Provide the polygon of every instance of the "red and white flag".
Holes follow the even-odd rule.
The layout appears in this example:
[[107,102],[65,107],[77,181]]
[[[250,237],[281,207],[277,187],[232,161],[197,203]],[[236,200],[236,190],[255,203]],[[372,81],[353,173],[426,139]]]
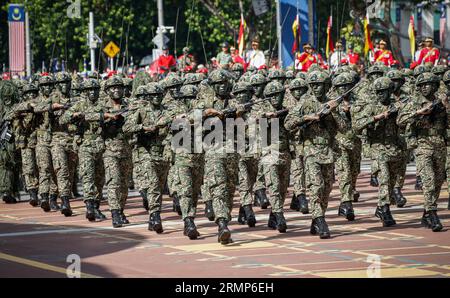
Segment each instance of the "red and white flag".
[[238,38],[238,44],[239,54],[242,58],[244,52],[245,44],[245,32],[246,24],[242,13],[241,15],[241,19]]
[[442,3],[440,9],[441,14],[440,19],[440,44],[441,46],[445,46],[446,33],[447,17],[447,7],[446,5]]
[[18,4],[10,4],[8,7],[8,14],[9,36],[9,66],[11,74],[17,74],[25,71],[25,11],[23,6]]

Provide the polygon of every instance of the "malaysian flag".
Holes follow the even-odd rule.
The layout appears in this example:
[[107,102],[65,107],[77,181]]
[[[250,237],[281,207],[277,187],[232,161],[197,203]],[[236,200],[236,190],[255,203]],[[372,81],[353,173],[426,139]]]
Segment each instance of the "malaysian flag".
[[25,24],[25,11],[23,5],[17,4],[10,4],[8,7],[9,40],[9,60],[10,72],[13,74],[17,74],[25,71],[25,32],[24,28]]
[[445,46],[446,29],[447,17],[447,10],[446,5],[442,3],[441,5],[440,28],[440,44],[441,46]]

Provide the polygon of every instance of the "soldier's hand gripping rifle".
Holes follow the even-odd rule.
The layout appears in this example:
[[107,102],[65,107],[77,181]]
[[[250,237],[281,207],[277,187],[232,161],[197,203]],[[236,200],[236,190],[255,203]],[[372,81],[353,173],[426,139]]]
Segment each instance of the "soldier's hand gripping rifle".
[[[221,111],[221,112],[224,116],[224,118],[227,118],[236,116],[238,108],[236,107],[232,107],[234,108],[228,108]],[[253,101],[242,104],[241,106],[244,111],[249,111],[252,106],[267,100],[265,99],[261,99],[259,100]]]
[[13,134],[10,122],[8,121],[4,121],[2,124],[1,128],[0,137],[0,149],[2,149],[7,146],[6,145],[12,141]]

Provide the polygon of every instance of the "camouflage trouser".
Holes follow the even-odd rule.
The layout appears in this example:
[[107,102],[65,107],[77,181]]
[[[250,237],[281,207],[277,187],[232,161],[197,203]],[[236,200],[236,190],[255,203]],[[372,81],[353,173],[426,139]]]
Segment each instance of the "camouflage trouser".
[[154,160],[145,148],[141,148],[139,153],[139,157],[141,161],[143,178],[141,188],[147,191],[147,194],[149,206],[149,214],[157,211],[161,211],[162,200],[163,192],[169,168],[169,162],[162,160]]
[[339,188],[341,195],[341,202],[353,202],[353,194],[356,189],[357,178],[360,172],[361,158],[361,152],[362,148],[361,143],[355,141],[353,150],[349,150],[340,148],[337,159],[335,164],[338,176],[339,184]]
[[266,184],[269,191],[269,200],[272,207],[272,212],[283,212],[283,207],[287,191],[289,184],[289,177],[291,160],[291,156],[289,152],[280,153],[279,157],[275,160],[271,157],[262,157],[261,159],[264,169],[264,175]]
[[132,178],[135,185],[135,188],[141,191],[143,190],[142,186],[144,178],[143,167],[143,166],[139,157],[139,148],[133,148],[132,151]]
[[307,187],[310,192],[310,202],[312,218],[313,219],[324,216],[328,206],[329,195],[330,195],[332,189],[334,172],[334,167],[333,163],[327,164],[321,164],[315,161],[315,157],[311,156],[309,157],[305,157],[305,163],[306,177]]
[[203,189],[207,192],[207,196],[213,201],[213,207],[215,214],[215,221],[221,218],[231,221],[231,214],[233,197],[235,190],[235,183],[237,175],[236,154],[224,154],[211,151],[207,151],[205,157],[204,188],[202,188],[202,195],[204,195]]
[[36,154],[35,148],[26,147],[21,149],[22,165],[22,170],[25,180],[26,188],[28,191],[33,190],[38,190],[39,184],[38,171],[37,167]]
[[79,155],[80,173],[82,178],[82,182],[84,197],[84,201],[91,200],[100,201],[102,197],[103,187],[105,180],[105,171],[102,156],[104,150],[98,150],[98,148],[94,148],[94,144],[91,146],[81,146],[79,150]]
[[379,183],[378,200],[378,206],[390,205],[390,200],[394,186],[395,186],[396,178],[398,173],[402,168],[403,158],[397,159],[399,160],[389,161],[382,159],[377,159],[377,164],[379,169],[378,178]]
[[175,167],[173,166],[171,166],[168,172],[167,181],[168,186],[169,190],[169,192],[172,196],[174,193],[178,193],[179,184],[182,182],[179,180],[179,176]]
[[76,152],[73,147],[73,140],[70,138],[60,138],[54,136],[52,143],[51,153],[53,158],[53,163],[54,169],[56,176],[58,188],[60,196],[72,197],[72,185],[74,178],[76,167],[77,159],[78,157]]
[[377,176],[380,169],[379,168],[378,160],[377,159],[373,159],[371,165],[371,175]]
[[417,173],[422,177],[424,200],[424,208],[426,211],[437,210],[437,201],[439,197],[441,188],[445,178],[446,150],[446,146],[441,148],[434,148],[434,150],[415,150],[416,156]]
[[2,149],[0,149],[0,195],[2,194],[15,195],[18,191],[16,177],[14,170],[18,165],[16,161],[15,150],[15,146],[13,143],[9,143]]
[[408,164],[410,159],[410,155],[411,151],[405,148],[404,147],[404,151],[401,153],[404,155],[401,160],[400,163],[398,172],[396,174],[395,183],[394,187],[402,189],[404,184],[406,173],[407,168],[407,164]]
[[258,169],[256,181],[254,187],[254,191],[267,188],[266,187],[265,182],[264,172],[264,168],[260,161],[260,159],[258,159]]
[[108,202],[110,210],[114,210],[123,209],[125,206],[128,194],[128,187],[130,167],[129,156],[125,154],[117,152],[111,152],[107,149],[104,154],[103,158],[105,169],[105,185],[107,189],[107,194]]
[[446,150],[447,154],[446,163],[446,172],[447,186],[449,197],[450,195],[450,146],[448,146]]
[[186,162],[182,159],[176,156],[175,159],[175,163],[172,168],[177,181],[179,181],[176,190],[180,200],[180,206],[183,220],[188,217],[195,218],[198,199],[203,181],[203,156],[199,154],[193,158],[192,162]]
[[46,193],[53,194],[58,194],[58,188],[56,182],[56,177],[55,172],[53,166],[52,156],[50,146],[44,143],[37,142],[36,151],[36,156],[39,174],[39,193],[42,194]]
[[240,203],[242,206],[249,205],[253,204],[253,191],[254,185],[256,181],[256,177],[258,173],[258,160],[253,157],[241,157],[239,160],[238,167],[239,171],[238,173],[239,179],[239,183]]
[[298,153],[294,153],[293,155],[292,153],[291,173],[293,181],[294,193],[295,195],[304,194],[305,194],[306,190],[306,181],[305,172],[304,157],[301,155],[296,154]]

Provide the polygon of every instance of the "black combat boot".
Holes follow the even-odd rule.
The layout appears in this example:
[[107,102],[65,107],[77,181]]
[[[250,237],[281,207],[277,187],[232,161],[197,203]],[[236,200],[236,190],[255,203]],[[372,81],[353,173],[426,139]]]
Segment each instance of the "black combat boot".
[[380,218],[383,224],[383,227],[387,227],[392,226],[396,224],[396,222],[391,214],[389,205],[385,205],[381,207],[377,206],[375,214],[376,217]]
[[300,205],[300,212],[303,214],[307,214],[309,213],[308,202],[308,201],[305,194],[301,194],[296,197],[298,198]]
[[124,209],[123,208],[119,210],[120,212],[120,218],[123,224],[129,224],[129,222],[124,213]]
[[300,211],[300,204],[299,199],[296,195],[295,192],[292,197],[292,199],[290,205],[290,209],[296,211]]
[[245,215],[245,220],[249,228],[250,227],[255,227],[256,221],[255,215],[251,204],[243,206],[243,208]]
[[395,187],[393,190],[393,196],[395,200],[397,207],[401,208],[405,205],[407,201],[405,197],[403,195],[400,187]]
[[255,191],[255,201],[258,196],[261,209],[267,209],[268,206],[270,206],[270,203],[267,197],[266,193],[266,189],[260,189]]
[[287,230],[287,226],[286,221],[284,217],[283,212],[276,212],[274,213],[273,213],[275,217],[276,222],[276,226],[277,230],[281,233],[285,233]]
[[426,227],[427,228],[432,229],[433,232],[437,232],[442,230],[443,227],[437,214],[437,212],[436,210],[433,210],[429,211],[424,211],[421,221],[422,225]]
[[268,223],[268,227],[271,229],[277,229],[277,220],[274,213],[272,212],[270,212],[269,217]]
[[73,183],[72,188],[73,197],[75,198],[79,198],[83,196],[78,192],[77,183]]
[[422,180],[420,176],[416,176],[415,190],[423,190],[423,185]]
[[324,217],[318,217],[314,219],[313,218],[311,226],[310,231],[311,234],[316,235],[318,232],[321,239],[327,239],[331,237],[329,229]]
[[43,193],[39,195],[41,196],[40,202],[40,206],[43,211],[48,212],[50,211],[49,198],[49,194],[47,193]]
[[148,231],[154,231],[159,234],[164,232],[163,231],[162,222],[160,216],[160,212],[158,211],[156,211],[149,215]]
[[219,218],[217,222],[218,226],[218,242],[220,242],[222,244],[227,244],[232,242],[230,229],[229,231],[227,224],[228,223],[227,220],[223,219],[224,218]]
[[214,221],[215,216],[213,208],[213,204],[212,200],[210,200],[205,202],[205,215],[208,219],[210,221]]
[[57,202],[57,195],[55,194],[50,194],[49,202],[51,211],[56,211],[60,210],[60,207]]
[[196,226],[192,217],[188,217],[184,219],[184,235],[189,237],[190,240],[195,240],[200,234],[197,230]]
[[9,194],[3,194],[3,198],[2,196],[3,201],[7,204],[13,204],[17,203],[17,199],[13,196]]
[[370,178],[370,186],[374,187],[378,187],[379,185],[378,179],[377,176],[372,174]]
[[360,193],[358,191],[354,190],[353,195],[353,202],[358,202],[360,197]]
[[106,216],[101,212],[99,208],[100,206],[100,201],[95,201],[94,205],[94,209],[95,219],[101,220],[105,220],[106,218]]
[[70,197],[66,196],[61,196],[61,202],[62,200],[61,209],[61,213],[65,215],[64,216],[68,217],[72,215],[72,212],[70,204]]
[[147,211],[149,210],[149,206],[147,194],[147,190],[143,190],[139,191],[139,192],[142,198],[142,201],[144,209]]
[[256,190],[254,193],[254,201],[253,206],[255,207],[259,207],[261,206],[260,197],[256,195]]
[[94,222],[96,218],[95,213],[95,204],[93,200],[86,200],[85,204],[86,206],[86,219],[87,219],[92,222],[93,220]]
[[112,224],[114,228],[117,228],[122,227],[122,222],[120,218],[120,210],[114,209],[115,210],[111,210],[112,220]]
[[30,200],[29,202],[31,206],[36,207],[39,205],[39,202],[37,189],[30,189],[29,192],[30,196]]
[[338,214],[338,216],[344,216],[348,221],[352,221],[356,218],[355,217],[354,211],[351,200],[346,202],[342,202],[339,207]]
[[239,209],[238,219],[238,223],[242,225],[246,224],[246,220],[245,211],[242,205],[241,205]]
[[180,204],[180,201],[178,196],[176,192],[174,192],[173,195],[172,200],[173,198],[173,211],[178,213],[178,215],[182,215]]

